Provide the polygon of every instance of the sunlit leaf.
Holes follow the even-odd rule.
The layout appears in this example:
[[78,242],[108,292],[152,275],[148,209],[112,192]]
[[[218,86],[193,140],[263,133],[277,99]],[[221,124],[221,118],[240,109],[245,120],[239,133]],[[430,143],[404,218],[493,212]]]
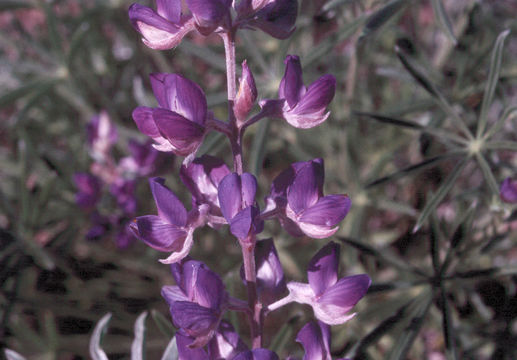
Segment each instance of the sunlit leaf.
[[18,353],[10,349],[5,349],[4,352],[7,360],[25,360],[27,359]]
[[105,352],[101,347],[102,338],[107,331],[108,325],[111,319],[112,315],[110,312],[101,318],[95,327],[89,343],[89,351],[90,355],[93,360],[109,360]]
[[490,68],[488,78],[486,85],[480,112],[477,131],[477,136],[480,137],[485,130],[487,122],[487,115],[490,105],[492,104],[493,98],[500,73],[504,43],[504,41],[510,32],[510,30],[504,30],[497,38],[491,55]]
[[166,349],[161,358],[161,360],[177,360],[180,358],[179,357],[176,340],[174,336],[168,344]]
[[131,346],[131,360],[145,360],[144,349],[144,344],[145,334],[146,328],[145,323],[148,313],[146,311],[140,314],[135,323],[134,330],[134,339]]

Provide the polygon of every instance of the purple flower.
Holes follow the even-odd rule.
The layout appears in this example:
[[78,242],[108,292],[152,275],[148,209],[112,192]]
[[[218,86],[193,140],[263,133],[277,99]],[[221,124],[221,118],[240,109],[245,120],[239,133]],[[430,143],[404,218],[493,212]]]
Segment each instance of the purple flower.
[[186,3],[193,15],[196,23],[197,30],[204,35],[208,35],[214,31],[220,25],[227,27],[229,27],[230,17],[230,12],[229,12],[232,0],[186,0]]
[[[279,259],[274,243],[272,238],[257,241],[255,251],[255,259],[257,275],[257,290],[260,302],[265,305],[271,304],[279,298],[287,291],[286,283],[282,266]],[[244,268],[241,268],[241,277],[244,281]]]
[[186,156],[195,152],[200,145],[205,133],[205,123],[207,116],[207,104],[205,94],[197,84],[179,75],[173,74],[155,73],[150,76],[152,88],[159,105],[159,108],[137,107],[133,112],[133,118],[141,132],[153,138],[157,143],[154,147],[161,151],[172,151],[178,155]]
[[147,176],[154,172],[156,168],[156,163],[158,160],[160,153],[150,145],[153,143],[150,140],[146,142],[142,143],[130,138],[128,145],[130,155],[121,159],[119,163],[119,167],[122,172],[126,172],[132,175]]
[[99,179],[96,177],[87,173],[76,173],[73,178],[78,190],[75,197],[77,203],[81,208],[86,210],[91,209],[96,205],[100,198],[102,185]]
[[278,39],[284,39],[290,36],[294,30],[298,9],[298,2],[295,0],[241,0],[236,7],[238,15],[237,22],[241,22],[241,26],[246,27],[255,27]]
[[87,133],[88,143],[92,157],[97,161],[102,162],[106,162],[109,156],[109,152],[112,146],[117,140],[118,136],[117,129],[106,112],[102,111],[99,115],[93,117],[87,127]]
[[[304,326],[298,333],[296,339],[297,342],[301,343],[305,350],[305,354],[303,360],[332,360],[330,349],[330,327],[326,324],[320,321],[316,322],[311,321]],[[345,359],[336,359],[339,360],[347,360]]]
[[301,63],[298,56],[292,55],[288,55],[285,60],[286,68],[284,76],[281,81],[279,89],[279,98],[284,100],[281,109],[278,101],[272,100],[266,100],[261,102],[261,106],[266,109],[270,107],[276,112],[275,116],[284,118],[288,123],[297,128],[312,128],[324,122],[328,117],[330,113],[325,111],[327,107],[333,99],[335,93],[336,81],[332,75],[324,75],[314,82],[307,88],[303,83]]
[[110,187],[110,192],[115,198],[119,207],[127,214],[131,215],[135,213],[137,205],[135,194],[136,180],[129,180],[121,178],[117,178],[114,183]]
[[254,105],[257,98],[257,90],[254,79],[253,75],[247,65],[246,60],[242,64],[242,76],[239,80],[239,89],[235,101],[234,107],[233,107],[236,119],[240,122],[243,122]]
[[192,201],[193,207],[198,207],[204,204],[209,206],[208,214],[213,217],[208,219],[208,225],[216,228],[218,224],[211,221],[214,217],[221,217],[222,215],[220,208],[218,194],[218,187],[223,178],[231,172],[223,160],[207,155],[203,155],[202,157],[194,159],[188,166],[183,165],[180,170],[180,176],[182,181],[192,194]]
[[173,321],[176,326],[181,329],[189,336],[196,339],[189,347],[200,347],[204,346],[211,340],[219,326],[223,314],[226,308],[228,300],[228,295],[221,280],[217,274],[213,272],[204,264],[198,261],[188,260],[171,266],[172,272],[177,284],[176,286],[164,286],[162,289],[162,295],[170,305],[170,310]]
[[242,240],[246,238],[250,232],[257,234],[261,232],[263,228],[263,221],[258,220],[259,210],[256,204],[255,198],[257,187],[257,182],[254,176],[249,173],[244,173],[240,176],[236,173],[230,173],[220,182],[218,190],[218,198],[222,214],[230,226],[231,233],[239,239]]
[[193,234],[195,227],[194,213],[188,214],[184,206],[168,187],[164,186],[164,179],[160,178],[153,178],[149,180],[151,189],[158,211],[158,216],[154,215],[149,215],[137,217],[130,226],[135,236],[151,247],[159,251],[173,253],[167,258],[159,261],[168,264],[176,262],[187,256],[193,244]]
[[501,185],[500,190],[500,197],[503,202],[510,203],[517,203],[517,181],[513,180],[510,177],[505,179]]
[[[312,307],[317,319],[329,325],[337,325],[345,322],[352,318],[355,314],[347,314],[366,293],[371,283],[369,276],[365,274],[351,276],[338,279],[339,244],[331,242],[321,249],[312,259],[309,264],[308,271],[308,284],[295,282],[289,282],[287,285],[290,293],[286,299],[278,300],[285,304],[287,300],[309,305]],[[273,304],[273,309],[278,307]]]
[[249,349],[247,347],[235,331],[232,325],[225,321],[221,321],[217,332],[208,344],[207,346],[210,359],[233,359],[238,354]]
[[159,50],[165,50],[170,49],[178,45],[186,34],[194,29],[194,22],[191,16],[182,17],[181,10],[181,0],[156,0],[157,12],[148,7],[137,4],[132,4],[129,9],[129,17],[133,26],[143,37],[144,44],[151,48]]
[[233,360],[279,360],[279,357],[273,352],[267,349],[259,348],[258,349],[248,350],[239,354],[239,355],[233,358]]
[[282,209],[282,214],[279,218],[284,228],[293,236],[300,236],[304,234],[314,238],[325,238],[334,234],[338,229],[338,224],[347,214],[351,205],[349,197],[345,195],[331,195],[323,196],[324,172],[323,159],[316,159],[311,161],[295,163],[276,177],[271,186],[271,192],[267,200],[268,207],[275,206]]

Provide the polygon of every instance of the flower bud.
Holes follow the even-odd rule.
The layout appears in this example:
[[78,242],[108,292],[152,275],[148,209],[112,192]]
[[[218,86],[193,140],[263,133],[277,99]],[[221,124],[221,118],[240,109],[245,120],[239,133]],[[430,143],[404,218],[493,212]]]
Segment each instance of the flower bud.
[[247,65],[246,60],[242,64],[242,76],[239,80],[239,89],[235,100],[234,109],[234,113],[237,120],[242,123],[245,119],[255,103],[257,96],[257,91],[253,75]]

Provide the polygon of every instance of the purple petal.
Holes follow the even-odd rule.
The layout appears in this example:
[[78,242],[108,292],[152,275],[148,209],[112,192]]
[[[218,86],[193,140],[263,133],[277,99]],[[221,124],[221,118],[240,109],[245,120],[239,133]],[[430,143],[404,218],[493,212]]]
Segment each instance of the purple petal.
[[161,16],[174,23],[179,23],[181,16],[181,0],[156,0],[157,13]]
[[229,223],[231,220],[241,209],[242,200],[241,187],[241,179],[237,173],[230,173],[222,179],[219,185],[218,192],[218,196],[222,214]]
[[295,178],[288,190],[288,203],[292,210],[297,214],[315,204],[322,195],[322,191],[324,178],[323,162],[319,161],[312,161],[303,166],[297,173]]
[[187,211],[181,202],[173,193],[169,188],[164,185],[164,179],[156,177],[149,180],[151,189],[158,211],[159,216],[170,223],[179,227],[185,226],[187,222]]
[[255,203],[255,198],[257,187],[257,180],[252,174],[248,173],[244,173],[241,175],[242,199],[242,208],[245,208],[251,206]]
[[179,359],[184,360],[188,359],[189,360],[208,360],[210,359],[204,349],[199,347],[193,347],[194,339],[188,336],[184,331],[180,329],[175,335],[178,351]]
[[179,286],[163,286],[161,292],[162,297],[166,300],[169,305],[177,301],[188,301],[188,299],[185,294]]
[[350,198],[345,195],[329,195],[319,199],[316,203],[304,211],[299,219],[301,222],[329,227],[333,227],[339,223],[347,214],[350,208],[351,204]]
[[198,124],[188,119],[177,113],[167,110],[158,108],[153,110],[153,118],[162,136],[166,138],[172,143],[187,141],[195,141],[201,138],[204,132],[204,128]]
[[284,76],[280,82],[279,91],[279,99],[286,99],[287,102],[290,108],[293,108],[298,102],[303,95],[305,93],[306,89],[303,83],[302,73],[302,69],[299,57],[295,55],[288,55],[284,61],[286,67]]
[[199,27],[198,29],[203,35],[207,35],[213,31],[221,22],[225,16],[229,16],[229,5],[226,1],[216,0],[186,0],[186,4],[194,16],[196,22]]
[[219,276],[210,270],[204,267],[199,267],[197,274],[197,278],[194,289],[195,302],[204,307],[214,309],[219,309],[226,296],[225,288]]
[[175,276],[176,282],[188,297],[190,301],[195,301],[195,288],[198,276],[199,269],[208,267],[205,264],[199,261],[193,260],[186,260],[188,261],[183,261],[179,267],[181,269],[181,273],[180,280],[176,279],[177,275]]
[[200,158],[196,158],[192,163],[187,166],[182,166],[180,170],[180,177],[185,186],[190,190],[196,205],[208,203],[214,215],[220,216],[218,194],[218,188],[220,181],[231,172],[225,163],[220,159],[207,155],[205,155]]
[[257,278],[257,289],[262,303],[266,305],[271,303],[277,299],[287,290],[283,269],[274,245],[273,239],[266,239],[257,242],[255,256],[256,260]]
[[249,349],[246,346],[234,329],[229,323],[222,321],[220,324],[217,332],[208,345],[208,351],[211,359],[233,359],[238,354]]
[[235,215],[232,219],[230,223],[230,230],[232,234],[241,240],[245,239],[248,235],[250,230],[253,219],[252,218],[252,208],[248,207]]
[[342,308],[344,312],[348,312],[366,293],[371,283],[371,280],[368,275],[363,274],[345,277],[340,279],[332,286],[326,289],[325,291],[318,300],[318,303],[323,304],[330,304]]
[[500,190],[500,196],[502,201],[509,203],[517,203],[517,181],[514,181],[510,178],[506,178],[501,185]]
[[305,352],[303,360],[332,360],[330,350],[330,346],[329,342],[330,336],[330,327],[322,322],[314,323],[316,322],[311,321],[302,328],[297,335],[296,341],[303,345]]
[[139,130],[146,135],[153,138],[162,137],[154,121],[153,116],[153,108],[145,107],[138,107],[133,111],[132,116]]
[[338,278],[339,249],[339,245],[333,242],[331,242],[321,249],[318,252],[311,260],[308,266],[308,281],[316,296],[320,295],[328,288],[336,283]]
[[165,87],[165,78],[170,74],[162,73],[151,73],[150,76],[151,87],[159,105],[162,108],[167,109],[168,107],[167,91]]
[[307,91],[299,101],[295,109],[293,109],[295,114],[302,115],[321,112],[329,105],[333,98],[335,93],[336,81],[333,75],[324,75],[309,86]]
[[177,301],[171,304],[170,309],[173,321],[176,326],[185,330],[188,335],[195,337],[206,335],[211,332],[217,323],[219,318],[219,314],[213,310],[188,301]]
[[177,74],[168,74],[164,80],[164,85],[166,89],[168,109],[179,114],[193,122],[203,127],[207,116],[207,104],[205,95],[202,89],[195,83]]
[[298,4],[297,0],[277,0],[271,2],[259,11],[256,13],[256,20],[251,24],[272,36],[279,39],[284,39],[290,36],[294,30],[298,9]]
[[152,215],[144,216],[136,218],[134,223],[130,224],[130,227],[133,232],[139,239],[143,241],[149,246],[159,251],[167,252],[180,250],[187,235],[187,232],[174,225],[169,224],[163,221],[160,217]]
[[241,353],[232,360],[277,360],[279,359],[277,355],[273,352],[267,349],[257,348],[259,349],[249,350]]
[[143,37],[143,41],[148,47],[159,50],[165,50],[170,49],[178,45],[186,33],[193,29],[187,26],[181,27],[167,20],[150,8],[137,4],[133,4],[129,9],[129,16],[133,26]]

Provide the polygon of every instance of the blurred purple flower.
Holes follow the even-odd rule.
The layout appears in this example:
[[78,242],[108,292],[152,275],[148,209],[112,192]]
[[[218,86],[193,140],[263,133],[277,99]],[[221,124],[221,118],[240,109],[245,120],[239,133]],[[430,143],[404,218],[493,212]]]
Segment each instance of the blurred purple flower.
[[278,39],[284,39],[290,36],[294,30],[298,9],[298,4],[297,0],[242,0],[235,6],[238,16],[237,21],[243,27],[255,27]]
[[152,49],[163,50],[171,49],[179,44],[184,36],[195,28],[192,16],[182,16],[181,11],[181,0],[156,0],[156,6],[157,10],[155,11],[148,7],[135,3],[131,5],[128,12],[130,20],[134,28],[142,35],[144,44]]
[[295,282],[290,282],[287,284],[290,294],[285,298],[280,300],[269,307],[271,311],[289,302],[293,301],[311,306],[317,319],[329,325],[337,325],[345,322],[352,318],[355,314],[347,314],[366,293],[371,283],[369,276],[365,274],[351,276],[338,279],[338,271],[339,245],[331,241],[317,253],[312,259],[309,264],[308,271],[308,284]]
[[254,105],[257,98],[257,90],[254,78],[245,60],[242,64],[242,76],[239,80],[239,87],[235,102],[233,107],[236,119],[240,122],[243,122]]
[[117,204],[124,212],[130,216],[135,213],[137,205],[137,201],[135,196],[136,180],[129,180],[121,178],[117,178],[115,182],[111,184],[110,188],[110,192],[116,200]]
[[[330,326],[320,321],[315,322],[311,321],[304,326],[298,333],[296,339],[297,342],[301,343],[305,350],[305,354],[302,360],[332,360],[330,349]],[[339,360],[347,360],[345,359],[336,359]]]
[[108,218],[99,214],[96,210],[90,215],[90,222],[91,226],[88,231],[85,237],[89,240],[96,240],[103,236],[106,232],[107,233],[111,224]]
[[242,240],[246,238],[250,232],[257,234],[261,232],[263,228],[263,222],[259,218],[259,210],[255,200],[257,186],[257,182],[254,176],[249,173],[244,173],[240,176],[236,173],[230,173],[223,178],[218,187],[218,198],[222,214],[230,226],[231,233],[239,239]]
[[176,286],[164,286],[162,289],[162,295],[169,304],[172,318],[175,325],[180,328],[189,336],[196,339],[189,347],[200,347],[204,346],[211,340],[219,326],[223,314],[226,309],[228,302],[228,295],[221,280],[217,274],[213,272],[204,264],[198,261],[191,260],[187,260],[172,265],[171,269],[177,284]]
[[[180,177],[182,181],[192,194],[192,203],[193,207],[198,207],[204,204],[209,206],[208,214],[214,217],[222,217],[219,203],[218,192],[218,188],[221,181],[226,175],[230,174],[230,170],[224,162],[218,158],[207,155],[203,155],[202,157],[194,159],[190,164],[182,166],[180,170]],[[217,227],[217,224],[212,222],[209,217],[208,225]],[[221,218],[222,222],[225,220]]]
[[100,181],[97,177],[87,173],[76,173],[73,177],[75,184],[78,189],[78,191],[75,196],[76,203],[83,209],[87,210],[91,209],[96,205],[100,198],[102,185]]
[[100,114],[93,117],[87,127],[87,139],[91,154],[94,160],[101,162],[107,162],[112,145],[117,141],[118,135],[117,130],[106,111],[102,111]]
[[281,81],[279,89],[279,99],[284,100],[282,103],[277,100],[263,100],[260,104],[264,111],[267,109],[271,112],[273,116],[284,118],[288,123],[297,128],[312,128],[324,122],[328,117],[331,112],[325,112],[327,107],[333,99],[335,93],[336,81],[333,75],[324,75],[314,82],[307,88],[303,83],[301,63],[298,56],[292,55],[288,55],[285,60],[286,68],[284,76]]
[[141,143],[134,139],[130,139],[128,143],[128,147],[130,155],[121,159],[118,166],[123,173],[128,173],[134,176],[147,176],[153,173],[157,169],[156,163],[158,162],[160,154],[157,150],[152,147],[152,141]]
[[[257,241],[255,251],[255,259],[257,275],[257,290],[260,302],[264,305],[270,304],[279,299],[287,290],[285,278],[282,266],[279,259],[274,243],[272,238]],[[241,267],[240,275],[244,281],[244,268]]]
[[324,164],[322,159],[315,159],[311,161],[294,163],[275,178],[272,184],[270,194],[266,200],[267,208],[276,207],[282,211],[279,219],[284,228],[293,236],[300,236],[304,234],[314,238],[325,238],[334,234],[338,229],[338,224],[347,214],[351,205],[349,197],[345,195],[331,195],[323,196],[324,172]]
[[160,178],[153,178],[149,180],[152,192],[158,211],[158,216],[154,215],[139,216],[129,225],[135,236],[151,247],[159,251],[173,253],[167,258],[159,261],[168,264],[176,262],[187,256],[193,244],[193,233],[196,225],[195,212],[188,214],[184,206],[168,187],[164,186],[164,179]]
[[517,203],[517,180],[512,180],[512,178],[508,177],[502,183],[500,187],[500,197],[503,202],[510,203]]
[[205,133],[205,123],[207,116],[207,104],[205,94],[197,84],[179,75],[173,74],[155,73],[150,75],[152,88],[159,105],[159,108],[137,107],[133,112],[133,118],[141,132],[153,138],[157,143],[154,147],[161,151],[172,151],[178,155],[185,156],[192,154],[197,150],[201,143]]

